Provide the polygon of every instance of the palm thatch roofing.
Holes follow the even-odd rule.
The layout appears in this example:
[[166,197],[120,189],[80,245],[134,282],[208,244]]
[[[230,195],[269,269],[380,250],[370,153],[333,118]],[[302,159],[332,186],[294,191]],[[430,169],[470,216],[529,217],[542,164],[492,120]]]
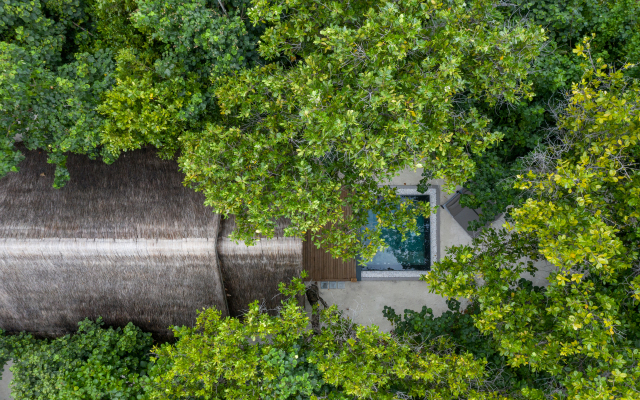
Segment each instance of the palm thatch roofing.
[[220,216],[203,205],[204,196],[182,186],[183,177],[175,162],[160,160],[152,149],[144,149],[124,154],[111,166],[79,155],[69,155],[67,164],[72,180],[62,189],[52,189],[54,166],[46,163],[46,154],[22,149],[26,156],[16,173],[11,173],[0,180],[0,328],[9,331],[29,331],[44,336],[57,336],[75,331],[78,322],[87,317],[93,319],[101,315],[107,325],[122,326],[130,322],[161,337],[170,335],[167,328],[172,325],[194,325],[196,310],[214,306],[225,314],[240,315],[251,300],[270,301],[277,293],[277,280],[287,280],[301,271],[301,245],[291,238],[276,238],[257,247],[235,244],[227,239],[231,220],[222,222]]
[[277,289],[280,282],[289,283],[293,277],[299,276],[302,269],[302,240],[284,236],[283,230],[288,222],[284,219],[278,220],[275,235],[272,239],[260,238],[256,245],[248,247],[241,242],[236,244],[228,238],[234,228],[234,217],[222,221],[218,243],[218,253],[225,285],[229,295],[228,300],[229,309],[232,315],[237,316],[242,315],[248,308],[248,304],[257,299],[264,311],[274,314],[281,303],[282,297]]

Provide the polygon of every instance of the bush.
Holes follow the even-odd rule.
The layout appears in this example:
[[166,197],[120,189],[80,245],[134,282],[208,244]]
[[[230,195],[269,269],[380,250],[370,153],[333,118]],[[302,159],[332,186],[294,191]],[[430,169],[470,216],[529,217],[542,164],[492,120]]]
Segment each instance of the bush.
[[457,353],[463,350],[471,352],[478,358],[491,358],[496,352],[492,347],[488,337],[481,334],[474,324],[472,316],[478,306],[472,305],[460,313],[460,303],[453,298],[446,301],[449,310],[438,317],[434,317],[432,309],[423,306],[421,311],[404,310],[404,321],[401,315],[397,315],[393,309],[385,305],[382,315],[389,320],[394,327],[394,333],[399,336],[424,343],[430,342],[440,338],[445,338],[456,346]]
[[[486,360],[487,375],[490,376],[490,381],[484,382],[488,389],[508,395],[516,395],[524,388],[537,387],[543,379],[548,378],[547,374],[535,373],[526,367],[514,368],[508,366],[506,358],[499,353],[498,347],[492,337],[484,334],[475,326],[474,315],[479,313],[479,308],[477,304],[473,303],[463,311],[460,310],[460,302],[450,298],[447,302],[449,310],[438,317],[434,317],[432,309],[423,306],[421,311],[404,310],[404,318],[396,314],[395,310],[387,306],[384,307],[383,314],[392,324],[394,328],[394,334],[400,338],[413,343],[421,343],[427,347],[443,344],[447,347],[454,347],[457,354],[473,353],[475,360]],[[531,282],[523,280],[519,284],[533,289]]]
[[2,357],[14,359],[11,389],[14,399],[44,400],[55,399],[141,399],[145,397],[143,386],[146,379],[152,341],[150,333],[144,333],[130,322],[124,329],[102,328],[103,323],[100,318],[95,322],[86,319],[79,323],[78,333],[51,340],[47,339],[36,339],[30,335],[23,333],[13,336],[0,336],[0,363]]
[[326,399],[343,400],[360,398],[381,400],[422,398],[459,399],[462,392],[468,398],[492,398],[482,384],[485,378],[484,361],[475,361],[471,354],[456,354],[445,349],[435,352],[423,347],[419,349],[397,341],[391,335],[380,332],[376,326],[365,327],[345,318],[335,305],[321,311],[314,307],[314,313],[320,313],[318,329],[309,329],[310,320],[305,310],[298,305],[297,296],[304,293],[305,285],[296,277],[290,286],[281,284],[280,292],[286,296],[278,315],[273,316],[261,311],[257,301],[251,304],[249,311],[242,320],[229,317],[223,318],[220,312],[209,308],[200,312],[195,327],[173,328],[178,342],[155,348],[153,384],[148,393],[150,398],[171,400],[238,399],[248,400],[285,399]]

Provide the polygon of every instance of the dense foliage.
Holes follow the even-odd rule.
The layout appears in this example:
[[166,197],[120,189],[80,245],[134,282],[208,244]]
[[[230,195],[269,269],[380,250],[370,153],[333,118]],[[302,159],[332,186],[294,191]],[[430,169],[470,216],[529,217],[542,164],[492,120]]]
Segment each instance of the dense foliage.
[[281,291],[287,296],[277,317],[261,313],[257,302],[252,304],[244,319],[221,318],[219,312],[209,309],[200,313],[195,328],[173,328],[179,342],[155,348],[157,368],[151,398],[164,399],[340,399],[367,398],[386,399],[431,397],[441,399],[473,398],[480,399],[492,398],[493,394],[482,385],[485,373],[484,361],[474,359],[471,353],[457,353],[444,343],[431,346],[412,346],[378,331],[377,327],[359,326],[344,318],[335,306],[321,311],[321,332],[309,329],[309,316],[298,304],[296,296],[306,289],[298,278],[290,285],[281,287]]
[[[525,366],[513,367],[508,364],[507,357],[500,354],[498,345],[491,335],[482,332],[475,326],[474,315],[479,313],[480,309],[477,303],[470,304],[465,310],[460,311],[460,302],[450,298],[447,302],[449,310],[435,318],[432,310],[424,305],[420,312],[405,309],[403,316],[396,314],[395,310],[385,305],[383,315],[393,324],[393,333],[404,340],[429,347],[439,343],[445,343],[453,349],[458,354],[469,352],[478,360],[486,360],[486,368],[487,375],[485,386],[496,393],[513,398],[520,398],[522,388],[538,388],[543,387],[549,378],[548,374],[533,371]],[[530,282],[522,280],[518,284],[531,286]],[[541,288],[530,288],[540,292]]]
[[[413,219],[421,207],[397,211],[400,201],[393,191],[376,185],[404,168],[425,167],[425,178],[445,177],[449,186],[465,183],[473,194],[462,197],[462,203],[483,211],[480,225],[527,197],[513,187],[513,178],[521,167],[520,159],[546,138],[560,94],[580,79],[579,58],[570,49],[586,35],[597,34],[592,42],[593,55],[607,63],[640,62],[640,4],[633,0],[520,0],[507,4],[486,0],[383,3],[366,1],[320,4],[307,0],[285,2],[237,0],[138,1],[134,0],[5,0],[0,7],[0,128],[5,132],[0,140],[0,177],[15,169],[22,156],[14,146],[14,137],[21,137],[28,149],[44,149],[56,167],[54,185],[61,188],[70,178],[65,166],[67,152],[81,153],[111,163],[124,151],[154,144],[166,158],[181,154],[180,163],[191,186],[203,192],[217,212],[237,215],[237,237],[251,243],[256,231],[268,237],[273,231],[276,217],[288,217],[292,222],[286,234],[299,237],[308,231],[335,255],[369,257],[382,243],[379,230],[360,232],[370,208],[380,217],[379,229],[396,225],[404,234],[414,228]],[[354,212],[345,217],[341,210],[347,204]],[[628,73],[638,75],[638,67]]]
[[[518,158],[525,156],[548,137],[550,128],[555,126],[554,114],[563,103],[565,91],[571,90],[571,84],[580,81],[582,75],[581,58],[571,50],[586,36],[597,35],[591,42],[593,58],[600,58],[606,63],[620,66],[627,62],[640,63],[640,3],[633,0],[517,0],[512,2],[513,7],[505,8],[514,15],[523,15],[533,24],[545,27],[548,39],[540,55],[536,60],[529,74],[535,96],[531,99],[507,106],[477,105],[491,120],[489,129],[501,133],[503,140],[484,153],[473,157],[477,165],[476,174],[464,185],[474,194],[462,196],[461,202],[475,209],[481,208],[483,212],[479,225],[492,220],[510,205],[518,205],[526,199],[527,195],[513,187],[515,178],[522,166]],[[637,77],[640,70],[636,66],[626,73]]]
[[143,384],[146,379],[152,341],[150,333],[144,333],[130,323],[123,329],[103,328],[101,320],[94,322],[87,320],[80,323],[77,333],[52,340],[36,339],[29,334],[6,336],[0,335],[0,352],[5,351],[13,360],[11,390],[13,398],[17,400],[84,399],[137,399],[144,398]]
[[52,2],[44,4],[38,1],[9,0],[2,3],[0,26],[0,126],[3,132],[0,142],[0,175],[4,175],[10,170],[16,170],[16,165],[23,157],[13,146],[15,136],[20,134],[29,149],[40,148],[49,152],[49,161],[56,164],[56,185],[60,186],[69,179],[65,167],[65,150],[95,156],[98,151],[96,147],[100,140],[99,129],[101,118],[96,110],[100,93],[109,87],[113,68],[112,55],[107,49],[88,53],[77,48],[87,36],[77,22],[87,19],[86,12],[73,1]]
[[0,329],[0,379],[2,379],[2,374],[7,363],[11,358],[11,354],[10,347],[8,342],[4,336],[4,331]]
[[211,76],[252,65],[258,58],[255,47],[260,29],[252,26],[244,15],[249,1],[219,1],[189,0],[181,2],[112,0],[7,0],[0,3],[0,126],[4,133],[0,140],[0,177],[15,169],[22,156],[13,144],[16,135],[21,137],[28,149],[44,149],[56,167],[54,186],[62,187],[70,178],[65,166],[67,152],[86,154],[91,158],[100,157],[112,163],[120,151],[138,147],[144,142],[157,146],[165,157],[171,157],[178,148],[176,138],[187,129],[201,129],[205,123],[219,116],[209,80]]
[[[404,232],[415,229],[416,214],[429,212],[422,207],[404,207],[393,189],[377,185],[406,168],[426,167],[437,177],[446,178],[449,186],[465,181],[475,169],[470,154],[479,154],[501,137],[487,129],[488,118],[463,99],[481,99],[489,104],[509,102],[532,95],[525,76],[544,36],[544,28],[526,26],[516,21],[507,22],[492,1],[415,1],[390,2],[368,1],[322,3],[306,0],[286,1],[255,1],[248,13],[255,24],[263,20],[267,27],[259,45],[259,52],[269,63],[215,80],[217,96],[224,118],[200,131],[189,132],[181,138],[185,149],[180,161],[190,184],[205,194],[207,203],[220,212],[237,216],[235,237],[250,242],[257,232],[272,236],[276,217],[286,217],[292,222],[284,234],[299,237],[308,232],[335,256],[371,258],[382,243],[380,230],[392,225]],[[373,210],[381,222],[376,229],[359,232],[366,224],[368,210]],[[349,206],[353,213],[343,214],[343,206]]]
[[[488,128],[489,118],[473,102],[492,105],[531,97],[532,91],[525,78],[544,38],[544,29],[505,17],[493,0],[479,0],[467,3],[460,0],[384,2],[361,0],[355,2],[322,4],[307,0],[280,2],[237,0],[138,1],[134,0],[8,0],[3,2],[0,23],[0,123],[4,133],[0,142],[0,176],[15,170],[22,156],[13,143],[18,134],[29,149],[44,149],[56,166],[54,186],[61,187],[71,178],[65,166],[67,152],[80,153],[112,163],[121,152],[147,145],[157,146],[161,158],[180,154],[180,165],[187,175],[186,183],[206,194],[208,204],[220,213],[236,215],[236,237],[251,242],[257,231],[266,236],[273,235],[276,218],[285,217],[292,221],[286,233],[296,237],[311,231],[315,241],[340,256],[371,256],[382,243],[379,230],[358,234],[366,223],[367,209],[376,209],[382,227],[396,225],[405,233],[415,228],[415,214],[426,210],[402,207],[394,191],[376,185],[404,168],[428,167],[436,177],[447,177],[450,185],[466,181],[475,169],[473,158],[502,137]],[[351,206],[354,212],[345,217],[341,207]]]
[[[520,207],[513,210],[512,231],[489,231],[472,246],[455,246],[425,279],[436,292],[450,296],[464,296],[479,304],[480,310],[474,317],[476,327],[484,334],[492,336],[512,367],[526,366],[553,376],[544,388],[522,392],[532,398],[555,395],[578,399],[636,399],[639,391],[640,285],[638,254],[640,231],[638,205],[640,198],[640,174],[637,169],[640,153],[640,83],[624,78],[624,70],[613,70],[600,59],[594,59],[587,39],[585,43],[577,46],[576,53],[585,59],[587,69],[581,82],[573,85],[568,105],[560,118],[552,141],[525,159],[529,172],[519,177],[517,187],[528,192],[530,198]],[[533,260],[547,259],[557,269],[549,276],[549,285],[542,291],[518,283],[523,272],[537,272]]]
[[416,341],[427,343],[434,340],[438,340],[442,337],[456,345],[459,350],[468,351],[480,358],[491,358],[495,351],[492,347],[491,338],[483,334],[475,327],[472,315],[478,311],[477,305],[473,304],[463,310],[459,310],[461,303],[454,299],[447,299],[448,310],[436,318],[431,308],[424,306],[420,312],[405,309],[403,315],[398,315],[392,307],[385,306],[382,315],[392,323],[394,333],[401,337],[407,336]]
[[[263,314],[255,303],[244,319],[222,318],[214,309],[201,312],[196,328],[174,328],[179,341],[155,348],[155,370],[147,371],[151,338],[136,328],[103,329],[100,322],[83,321],[77,334],[54,340],[37,340],[28,335],[0,336],[0,364],[10,357],[15,360],[13,393],[18,398],[343,398],[364,397],[389,398],[429,394],[439,398],[510,396],[530,398],[627,399],[640,397],[640,302],[640,211],[640,124],[640,68],[624,62],[640,62],[640,2],[633,0],[516,0],[512,2],[445,0],[318,2],[307,0],[0,0],[0,178],[14,170],[23,157],[13,144],[20,137],[28,149],[43,149],[55,167],[54,187],[62,187],[70,178],[65,165],[69,151],[112,162],[123,152],[153,144],[166,159],[177,156],[188,185],[201,192],[216,212],[237,217],[234,237],[251,243],[256,233],[271,237],[280,216],[292,221],[284,234],[299,237],[310,231],[314,240],[337,256],[369,258],[383,245],[381,230],[396,226],[403,236],[416,226],[416,215],[430,210],[401,200],[393,188],[377,186],[404,168],[425,168],[424,179],[446,178],[446,189],[462,183],[472,191],[461,203],[484,210],[480,226],[511,206],[509,230],[488,231],[471,246],[455,246],[426,278],[433,290],[450,297],[467,297],[474,305],[461,314],[452,300],[451,311],[436,318],[429,308],[399,316],[389,308],[384,313],[394,324],[396,337],[351,323],[334,308],[322,311],[322,330],[307,330],[308,318],[293,299],[303,288],[299,281],[282,290],[290,296],[276,317]],[[556,267],[546,288],[533,287],[521,274],[536,273],[537,260],[546,260]],[[370,209],[379,217],[377,230],[363,230]]]
[[[116,57],[115,85],[108,91],[98,110],[106,118],[101,130],[105,151],[116,157],[121,151],[139,148],[147,143],[156,146],[164,157],[171,157],[181,148],[177,138],[189,131],[201,132],[206,123],[219,119],[220,112],[216,103],[210,79],[253,65],[259,59],[256,51],[257,37],[261,29],[250,24],[245,14],[249,2],[245,0],[222,1],[190,0],[182,1],[141,1],[135,4],[138,8],[128,16],[135,36],[139,36],[140,46],[123,46]],[[104,18],[103,23],[108,23],[110,19]],[[113,28],[105,26],[104,30]]]

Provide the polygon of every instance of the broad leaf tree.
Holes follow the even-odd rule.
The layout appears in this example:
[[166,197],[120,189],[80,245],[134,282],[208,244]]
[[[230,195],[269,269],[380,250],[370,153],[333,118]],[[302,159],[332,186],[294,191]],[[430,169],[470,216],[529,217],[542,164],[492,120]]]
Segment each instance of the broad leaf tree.
[[103,327],[103,321],[99,318],[96,322],[86,319],[78,323],[77,332],[54,339],[38,339],[25,332],[14,335],[6,335],[0,330],[0,369],[6,359],[13,359],[12,370],[13,376],[10,386],[12,398],[18,400],[81,399],[146,399],[144,382],[148,382],[147,373],[152,342],[151,334],[142,332],[139,328],[130,323],[123,328]]
[[[508,16],[496,1],[482,0],[466,3],[460,0],[387,2],[363,1],[321,4],[307,0],[285,2],[236,0],[137,1],[133,0],[69,0],[37,2],[6,0],[0,25],[0,124],[4,132],[0,141],[0,176],[15,170],[22,157],[14,142],[19,135],[28,149],[43,149],[56,167],[54,186],[60,188],[71,178],[66,170],[66,153],[79,153],[111,163],[123,152],[149,145],[156,146],[164,159],[180,154],[180,166],[187,175],[186,183],[203,192],[214,211],[237,216],[235,237],[251,243],[256,235],[272,236],[278,217],[291,220],[286,235],[301,237],[311,231],[314,241],[341,257],[371,257],[383,243],[379,229],[399,226],[402,234],[414,230],[417,213],[428,213],[426,207],[403,203],[392,189],[377,186],[404,168],[424,167],[435,177],[446,178],[450,187],[474,176],[475,158],[500,140],[503,134],[489,130],[489,117],[475,102],[493,106],[529,98],[534,94],[525,78],[544,38],[544,29]],[[379,217],[378,229],[362,231],[370,209]]]
[[[496,107],[481,101],[473,103],[491,118],[489,128],[502,134],[502,140],[484,153],[473,157],[477,167],[476,174],[463,185],[473,193],[463,195],[460,203],[475,209],[482,208],[482,214],[477,226],[493,221],[497,215],[506,212],[508,207],[521,204],[526,198],[514,185],[515,178],[522,166],[519,160],[531,152],[540,143],[545,141],[551,128],[555,126],[554,109],[563,102],[563,93],[571,88],[572,82],[579,82],[583,71],[581,57],[571,51],[586,35],[597,34],[591,42],[592,57],[602,58],[605,63],[620,66],[628,62],[640,64],[640,3],[634,0],[516,0],[509,2],[514,6],[504,8],[510,16],[524,15],[531,23],[545,27],[548,38],[529,75],[535,97],[513,104]],[[627,75],[638,77],[640,68],[634,67],[626,71]]]
[[[425,279],[439,294],[467,297],[479,305],[480,312],[474,316],[476,326],[485,334],[492,335],[499,345],[499,350],[513,367],[525,366],[551,375],[546,388],[524,390],[523,394],[535,399],[544,396],[566,396],[573,399],[629,399],[639,397],[640,359],[640,265],[638,261],[638,249],[640,245],[640,174],[637,167],[640,156],[640,85],[638,81],[625,79],[623,70],[613,70],[600,59],[592,59],[589,40],[576,48],[576,53],[586,58],[587,70],[581,82],[573,85],[565,112],[560,117],[553,141],[524,160],[529,170],[518,178],[517,187],[531,196],[522,206],[512,210],[513,222],[507,226],[511,231],[488,232],[472,246],[454,247]],[[536,273],[532,260],[546,259],[555,267],[546,288],[534,288],[520,279],[523,272]]]
[[220,118],[209,78],[252,65],[259,59],[256,49],[257,38],[262,28],[251,24],[245,13],[250,1],[194,0],[178,2],[119,0],[75,0],[41,1],[5,0],[0,6],[0,127],[0,176],[15,170],[23,156],[14,144],[18,137],[28,149],[40,149],[48,153],[48,161],[56,165],[54,187],[61,188],[70,178],[66,168],[66,153],[71,152],[101,158],[109,164],[122,152],[149,144],[157,147],[162,157],[171,158],[178,148],[177,137],[186,130],[203,129],[205,122]]
[[[246,15],[246,10],[250,3],[246,0],[222,1],[192,0],[176,1],[139,1],[122,25],[128,26],[137,41],[131,40],[123,44],[115,58],[117,67],[114,76],[117,82],[105,95],[97,110],[106,118],[100,132],[105,151],[116,157],[123,151],[136,149],[149,144],[157,147],[162,158],[172,158],[180,148],[179,137],[187,131],[202,131],[207,122],[218,120],[220,115],[210,80],[253,65],[259,60],[256,48],[261,27],[252,25]],[[108,17],[103,11],[100,29],[104,36],[115,35],[110,26]]]
[[526,365],[515,367],[509,365],[505,356],[499,353],[499,343],[487,332],[482,333],[475,325],[473,316],[479,313],[480,308],[478,303],[471,303],[464,309],[460,309],[461,303],[454,299],[447,299],[447,303],[449,310],[438,316],[434,316],[432,309],[424,305],[420,312],[405,309],[403,315],[396,314],[395,310],[387,306],[384,307],[383,314],[393,325],[393,333],[404,340],[429,346],[439,342],[447,343],[457,354],[472,353],[476,359],[487,361],[486,365],[488,386],[494,391],[508,398],[520,398],[522,388],[546,388],[550,378],[550,374],[534,371]]
[[83,27],[91,19],[82,3],[72,0],[45,2],[35,1],[7,0],[0,7],[0,98],[0,128],[3,132],[0,138],[0,177],[15,169],[23,156],[14,146],[16,135],[20,136],[28,149],[44,149],[49,155],[48,161],[56,165],[54,186],[61,187],[68,181],[69,175],[65,167],[66,159],[65,152],[69,151],[88,155],[93,158],[99,155],[101,117],[96,110],[101,95],[113,82],[112,73],[114,69],[113,54],[109,49],[89,50],[86,44],[92,40],[92,34]]
[[[207,123],[205,130],[193,130],[181,136],[182,150],[180,164],[191,186],[205,194],[208,204],[223,215],[235,214],[237,227],[235,238],[251,243],[257,232],[268,237],[273,235],[276,218],[285,217],[292,221],[285,234],[299,237],[310,231],[315,242],[330,250],[334,256],[351,257],[357,254],[370,258],[383,243],[379,229],[360,231],[367,221],[367,210],[373,210],[379,218],[379,228],[396,226],[404,233],[415,229],[416,215],[429,210],[402,204],[394,189],[377,186],[405,168],[425,167],[437,178],[446,178],[449,188],[467,180],[475,171],[471,154],[479,154],[502,137],[486,128],[490,120],[470,104],[469,99],[482,99],[492,105],[532,97],[530,84],[526,82],[527,72],[544,38],[544,29],[505,19],[496,2],[487,0],[471,1],[406,1],[398,2],[360,1],[319,3],[307,0],[276,1],[256,0],[248,12],[254,24],[265,23],[266,29],[259,42],[259,52],[269,63],[212,80],[223,118]],[[351,207],[352,213],[343,213],[343,207]]]
[[297,278],[289,285],[281,284],[281,292],[287,296],[277,316],[261,312],[258,302],[253,303],[242,320],[229,317],[223,319],[218,311],[210,309],[201,312],[194,327],[173,328],[178,342],[154,348],[153,382],[148,391],[151,399],[337,399],[372,398],[380,399],[421,398],[455,399],[462,398],[486,399],[498,397],[484,385],[485,375],[485,360],[475,360],[471,353],[458,354],[446,343],[412,346],[378,330],[376,326],[368,327],[355,324],[342,316],[335,306],[320,311],[316,306],[314,312],[320,312],[321,328],[317,331],[309,328],[310,321],[306,312],[298,303],[297,296],[305,292],[305,285]]

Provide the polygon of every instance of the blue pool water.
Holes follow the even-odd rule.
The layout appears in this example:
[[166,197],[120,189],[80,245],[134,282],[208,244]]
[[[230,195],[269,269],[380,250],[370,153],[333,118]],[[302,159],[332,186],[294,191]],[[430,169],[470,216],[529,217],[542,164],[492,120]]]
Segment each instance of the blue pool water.
[[[420,235],[410,233],[404,242],[398,230],[382,228],[382,237],[385,241],[388,247],[376,254],[371,262],[367,263],[363,263],[358,260],[358,264],[363,271],[372,270],[430,270],[430,218],[421,216],[417,219],[417,224]],[[370,229],[375,229],[377,222],[376,216],[369,210],[369,214],[367,227]],[[429,196],[402,196],[408,200],[424,202],[429,202]]]

